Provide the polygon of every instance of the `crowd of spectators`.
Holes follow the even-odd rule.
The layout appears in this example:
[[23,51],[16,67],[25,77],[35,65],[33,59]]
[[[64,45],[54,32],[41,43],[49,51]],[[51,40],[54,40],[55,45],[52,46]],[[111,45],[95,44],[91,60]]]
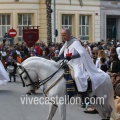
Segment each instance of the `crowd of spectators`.
[[[10,57],[12,56],[13,60],[15,60],[20,63],[29,57],[34,56],[39,56],[47,59],[51,59],[55,60],[59,53],[60,48],[61,48],[64,43],[65,42],[59,43],[51,43],[47,45],[46,45],[43,43],[37,43],[32,47],[30,49],[24,41],[21,45],[17,44],[10,45],[12,44],[6,44],[0,45],[0,58],[2,62],[6,69],[6,63],[10,61]],[[85,48],[93,60],[94,64],[95,62],[96,67],[101,69],[105,72],[106,72],[111,75],[111,77],[112,79],[114,75],[115,76],[119,75],[120,71],[120,61],[117,54],[116,49],[118,47],[120,47],[120,41],[117,42],[117,45],[114,44],[112,40],[108,39],[107,41],[102,40],[97,43],[89,43],[88,41],[82,42],[80,41],[81,43]],[[114,82],[112,83],[115,83],[115,79]],[[120,93],[119,94],[120,96]]]

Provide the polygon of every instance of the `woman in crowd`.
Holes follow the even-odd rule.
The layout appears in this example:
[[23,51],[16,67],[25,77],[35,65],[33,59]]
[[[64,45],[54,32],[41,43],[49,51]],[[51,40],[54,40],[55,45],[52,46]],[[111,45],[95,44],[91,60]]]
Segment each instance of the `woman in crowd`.
[[96,62],[96,67],[99,68],[101,67],[100,58],[105,58],[106,61],[106,55],[104,51],[105,50],[99,50],[98,52],[98,56]]
[[118,59],[118,55],[116,53],[112,53],[114,54],[111,54],[111,58],[112,60],[110,68],[110,72],[112,73],[116,73],[120,72],[120,60]]

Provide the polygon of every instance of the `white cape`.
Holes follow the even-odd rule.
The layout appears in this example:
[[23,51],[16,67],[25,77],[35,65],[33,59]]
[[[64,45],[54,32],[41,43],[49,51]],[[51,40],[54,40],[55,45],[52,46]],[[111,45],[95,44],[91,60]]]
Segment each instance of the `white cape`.
[[[78,40],[76,40],[67,48],[69,49],[71,45],[73,50],[74,49],[79,53],[81,57],[80,56],[80,60],[79,64],[81,64],[82,61],[84,67],[88,74],[91,79],[92,83],[92,90],[94,90],[104,82],[106,78],[106,73],[96,67],[92,60],[90,56],[85,49],[80,43]],[[63,53],[64,50],[65,52],[66,46],[66,42],[63,47],[61,49],[59,55]],[[86,78],[85,82],[84,80],[82,86],[85,87],[82,89],[86,90],[84,88],[87,88],[87,84],[85,83],[87,83]],[[73,60],[68,61],[70,62]],[[82,75],[83,77],[82,73],[80,76]],[[73,61],[74,63],[74,60]]]
[[0,85],[4,84],[9,81],[10,81],[9,76],[4,67],[1,61],[0,62]]
[[118,55],[119,61],[120,59],[120,47],[118,47],[117,46],[116,51]]

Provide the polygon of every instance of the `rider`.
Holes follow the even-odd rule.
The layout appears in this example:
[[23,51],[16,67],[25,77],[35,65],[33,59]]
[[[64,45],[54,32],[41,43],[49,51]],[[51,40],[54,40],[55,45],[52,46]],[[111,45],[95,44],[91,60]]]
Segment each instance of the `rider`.
[[[69,61],[68,64],[72,66],[74,71],[74,76],[76,84],[78,91],[83,92],[84,92],[87,90],[88,86],[88,82],[87,82],[88,77],[90,77],[92,84],[92,92],[91,96],[95,96],[97,97],[104,98],[105,103],[103,104],[102,105],[103,108],[101,108],[98,104],[94,105],[96,110],[99,111],[99,115],[100,115],[102,119],[105,119],[111,115],[114,119],[116,119],[120,116],[117,114],[116,114],[114,102],[114,96],[111,79],[110,78],[108,74],[96,67],[87,51],[82,46],[80,42],[76,38],[72,36],[69,29],[63,28],[61,31],[62,38],[65,42],[65,43],[61,49],[59,53],[59,58],[64,57]],[[106,113],[103,109],[107,110],[107,112]],[[106,96],[108,97],[103,97]]]
[[64,27],[61,31],[61,34],[62,38],[65,42],[65,43],[61,49],[59,54],[60,60],[63,56],[69,61],[68,64],[72,66],[74,70],[74,75],[76,84],[78,91],[83,92],[85,92],[86,91],[88,86],[88,82],[87,81],[88,77],[90,77],[92,82],[92,90],[94,90],[105,81],[106,77],[105,73],[101,71],[102,70],[96,68],[91,58],[90,59],[90,55],[87,52],[82,46],[80,42],[76,38],[72,36],[69,29],[65,28]]

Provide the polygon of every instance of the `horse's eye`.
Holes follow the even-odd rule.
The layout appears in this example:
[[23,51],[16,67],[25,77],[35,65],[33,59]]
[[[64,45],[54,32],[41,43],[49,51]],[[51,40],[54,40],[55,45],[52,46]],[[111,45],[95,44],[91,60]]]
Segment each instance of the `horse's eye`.
[[23,78],[23,79],[27,79],[27,76],[26,76],[24,77]]

